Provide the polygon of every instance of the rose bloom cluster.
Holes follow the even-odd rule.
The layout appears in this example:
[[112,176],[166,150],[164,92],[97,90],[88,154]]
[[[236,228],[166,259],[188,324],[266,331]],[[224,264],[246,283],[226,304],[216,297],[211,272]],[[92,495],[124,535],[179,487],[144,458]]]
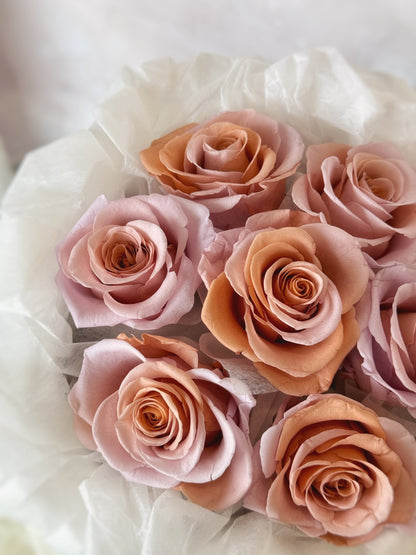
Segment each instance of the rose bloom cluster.
[[[204,122],[190,123],[156,139],[139,156],[153,191],[157,183],[161,192],[109,201],[100,196],[56,248],[59,267],[56,281],[77,327],[128,325],[133,333],[104,338],[86,349],[79,377],[68,395],[80,441],[130,481],[154,487],[178,489],[191,501],[218,512],[239,503],[272,519],[295,525],[307,534],[339,544],[354,545],[373,539],[386,526],[399,526],[402,531],[416,523],[416,442],[401,420],[384,417],[357,400],[337,392],[335,384],[347,380],[385,405],[401,407],[410,420],[416,413],[416,172],[393,144],[375,143],[354,146],[331,143],[304,147],[300,133],[288,125],[250,109],[220,114]],[[269,419],[261,411],[264,392],[279,391]],[[254,376],[261,387],[253,394],[249,386]],[[305,174],[296,173],[305,156]],[[200,346],[186,336],[200,335]],[[203,322],[188,334],[192,322]]]

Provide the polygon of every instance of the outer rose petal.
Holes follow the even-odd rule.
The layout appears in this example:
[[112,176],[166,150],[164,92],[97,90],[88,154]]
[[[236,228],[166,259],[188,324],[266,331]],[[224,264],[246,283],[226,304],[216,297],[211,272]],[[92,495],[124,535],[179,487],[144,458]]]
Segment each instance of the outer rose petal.
[[253,478],[252,483],[244,499],[244,507],[264,515],[267,516],[266,509],[268,492],[273,479],[269,478],[265,478],[262,471],[260,455],[259,453],[260,447],[260,442],[257,442],[253,448]]
[[281,372],[277,369],[258,362],[255,365],[259,372],[265,377],[278,389],[290,395],[303,395],[305,390],[311,393],[317,393],[328,390],[337,371],[346,355],[351,351],[355,344],[359,335],[359,329],[356,321],[354,317],[354,311],[353,309],[342,317],[343,333],[343,341],[339,351],[327,364],[318,371],[309,376],[297,377]]
[[141,353],[126,343],[115,339],[105,339],[85,350],[82,370],[78,380],[69,393],[68,399],[73,410],[82,418],[91,425],[95,414],[102,402],[117,390],[130,370],[145,360]]
[[120,317],[109,309],[102,301],[102,299],[98,298],[91,294],[90,290],[85,288],[66,277],[60,269],[55,278],[58,287],[77,326],[82,327],[113,326],[120,323]]
[[348,358],[347,365],[353,369],[356,379],[363,389],[370,390],[375,397],[396,405],[401,404],[414,414],[416,408],[416,382],[414,371],[416,364],[415,338],[416,334],[416,267],[397,265],[381,269],[370,283],[366,292],[362,299],[357,305],[357,317],[361,330],[356,350]]
[[230,419],[229,424],[232,427],[236,443],[234,455],[230,464],[222,475],[215,480],[209,482],[197,484],[193,483],[181,483],[180,488],[187,498],[211,510],[217,511],[221,511],[232,505],[241,499],[245,494],[250,486],[252,479],[252,469],[251,446],[246,435]]
[[416,492],[416,466],[413,464],[416,459],[416,445],[413,437],[403,426],[392,420],[384,417],[380,417],[380,421],[386,434],[386,442],[400,457],[404,464],[404,468],[400,476],[400,479],[396,487],[397,492],[397,496],[393,504],[392,510],[389,517],[389,522],[401,524],[411,521],[415,522],[415,516],[414,511]]
[[175,364],[182,369],[197,368],[199,364],[197,348],[176,339],[147,334],[142,334],[142,341],[133,335],[131,336],[122,333],[117,336],[117,339],[122,339],[134,347],[146,358],[159,358],[175,355]]
[[255,360],[256,358],[249,344],[246,333],[236,319],[233,309],[233,305],[235,300],[235,294],[224,272],[212,282],[205,301],[202,308],[201,317],[203,321],[211,331],[215,337],[220,337],[223,344],[236,353],[241,353],[251,360]]

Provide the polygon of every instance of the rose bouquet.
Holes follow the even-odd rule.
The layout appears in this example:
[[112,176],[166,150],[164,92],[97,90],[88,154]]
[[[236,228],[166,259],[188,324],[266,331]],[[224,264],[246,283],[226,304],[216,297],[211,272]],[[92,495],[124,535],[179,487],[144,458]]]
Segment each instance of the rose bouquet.
[[[161,60],[124,73],[120,89],[101,105],[92,129],[67,138],[27,157],[3,203],[4,254],[16,278],[5,286],[1,308],[4,369],[14,378],[4,411],[5,436],[13,446],[13,460],[4,466],[4,516],[22,519],[43,533],[51,546],[63,553],[200,553],[253,551],[293,553],[301,545],[304,552],[388,553],[396,543],[404,553],[413,553],[416,527],[416,429],[415,414],[416,160],[413,153],[416,122],[407,116],[416,107],[416,94],[394,78],[355,71],[336,52],[324,49],[296,55],[271,66],[259,60],[231,60],[205,55],[186,65]],[[301,83],[312,79],[316,88],[300,94]],[[324,98],[312,91],[331,90]]]

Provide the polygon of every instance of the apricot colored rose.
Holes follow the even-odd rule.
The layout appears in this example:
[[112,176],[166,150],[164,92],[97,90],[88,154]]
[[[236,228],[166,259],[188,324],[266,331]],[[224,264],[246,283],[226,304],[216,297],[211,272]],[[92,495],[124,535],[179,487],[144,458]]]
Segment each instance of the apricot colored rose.
[[240,500],[249,488],[252,476],[252,448],[248,436],[248,416],[255,403],[247,387],[237,380],[225,377],[218,368],[207,368],[200,364],[196,349],[179,340],[147,335],[141,340],[120,335],[118,339],[105,339],[86,349],[80,376],[69,395],[69,401],[74,412],[76,430],[84,445],[101,453],[108,464],[122,473],[127,480],[161,488],[178,488],[192,501],[213,510],[222,510]]
[[197,267],[202,251],[215,236],[207,209],[190,201],[167,195],[154,195],[125,198],[110,202],[100,196],[91,206],[58,247],[59,272],[57,276],[57,283],[78,328],[123,323],[139,329],[156,329],[168,324],[175,324],[192,309],[196,290],[200,283]]
[[265,514],[272,519],[295,525],[309,535],[323,538],[337,544],[355,545],[370,540],[381,532],[384,526],[414,524],[416,500],[416,443],[414,437],[400,424],[387,418],[377,416],[375,412],[353,400],[338,394],[313,395],[289,410],[264,433],[255,448],[255,466],[253,484],[244,502],[247,507]]
[[310,146],[307,150],[307,173],[296,181],[292,189],[292,198],[297,206],[308,213],[319,216],[322,221],[339,227],[357,237],[372,266],[380,266],[393,264],[399,261],[406,263],[416,261],[416,172],[393,145],[385,143],[369,143],[354,148],[341,144],[330,143]]
[[204,204],[210,211],[214,225],[223,228],[240,226],[253,213],[278,207],[284,196],[286,178],[294,173],[302,157],[304,146],[299,134],[293,129],[251,109],[233,112],[225,112],[199,125],[190,124],[154,141],[151,146],[140,154],[143,165],[162,185],[166,191]]
[[[358,328],[354,315],[354,305],[361,297],[368,283],[369,268],[355,239],[338,228],[320,223],[307,223],[314,219],[306,214],[285,209],[252,216],[232,247],[227,241],[231,238],[231,232],[225,231],[205,252],[199,268],[209,289],[202,311],[202,319],[214,336],[224,345],[236,353],[240,353],[252,361],[259,372],[281,391],[295,395],[326,391],[342,361],[358,340]],[[215,246],[224,241],[220,251],[229,254],[222,272]]]
[[370,283],[367,290],[357,305],[357,318],[361,331],[357,347],[348,357],[348,361],[353,367],[355,376],[361,388],[369,391],[378,399],[406,407],[412,415],[416,418],[416,267],[397,265],[380,270]]

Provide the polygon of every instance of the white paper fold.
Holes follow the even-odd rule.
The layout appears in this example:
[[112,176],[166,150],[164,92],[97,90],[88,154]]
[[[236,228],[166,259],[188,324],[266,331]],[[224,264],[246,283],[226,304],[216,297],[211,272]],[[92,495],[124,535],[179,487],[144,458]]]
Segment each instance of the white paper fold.
[[[136,70],[125,69],[113,95],[98,109],[97,120],[91,130],[79,132],[29,154],[5,195],[0,220],[0,364],[1,370],[0,393],[0,517],[16,521],[41,538],[46,547],[59,555],[167,554],[244,553],[386,555],[398,549],[402,555],[413,554],[416,537],[388,531],[366,546],[342,549],[307,537],[293,528],[275,523],[253,513],[227,511],[220,515],[186,502],[178,491],[163,492],[129,483],[80,444],[72,427],[72,416],[66,398],[69,387],[63,373],[77,376],[83,345],[72,345],[72,332],[67,311],[53,282],[57,267],[54,248],[99,193],[112,200],[123,195],[146,193],[157,188],[140,165],[139,154],[152,140],[189,121],[200,121],[221,111],[251,107],[298,128],[307,144],[326,141],[343,141],[353,144],[386,139],[398,145],[416,166],[416,93],[402,81],[390,76],[354,70],[335,50],[320,49],[298,54],[272,64],[256,59],[231,59],[205,54],[180,64],[168,59],[151,62]],[[86,333],[76,335],[79,341],[87,342],[97,337]]]

